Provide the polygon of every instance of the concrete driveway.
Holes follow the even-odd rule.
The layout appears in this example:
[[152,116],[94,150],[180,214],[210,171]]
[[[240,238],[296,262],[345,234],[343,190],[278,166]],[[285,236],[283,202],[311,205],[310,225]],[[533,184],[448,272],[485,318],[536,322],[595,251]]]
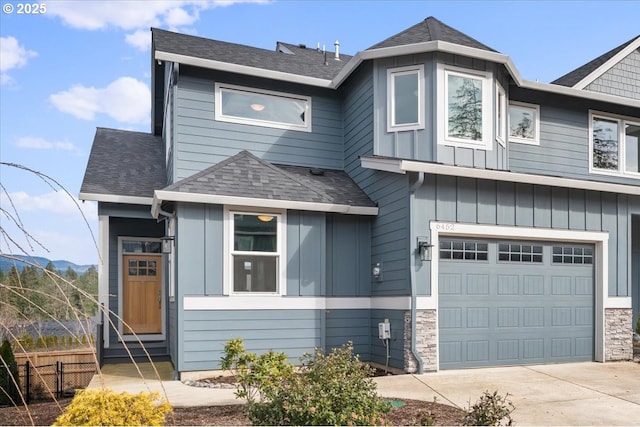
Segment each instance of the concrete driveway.
[[476,402],[484,391],[492,392],[496,390],[502,395],[509,393],[509,397],[517,408],[511,415],[518,425],[640,425],[640,364],[629,362],[611,362],[607,363],[581,363],[459,370],[417,375],[401,375],[375,378],[382,396],[432,401],[435,395],[438,402],[465,408]]

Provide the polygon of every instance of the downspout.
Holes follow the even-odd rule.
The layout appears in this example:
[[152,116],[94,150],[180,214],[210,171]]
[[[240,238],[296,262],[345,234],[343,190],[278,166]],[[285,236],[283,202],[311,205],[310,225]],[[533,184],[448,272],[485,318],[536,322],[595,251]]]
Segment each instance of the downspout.
[[[413,261],[410,270],[411,300],[411,352],[418,364],[418,374],[423,374],[423,361],[416,348],[417,318],[417,290],[415,266],[414,267],[415,261],[416,251],[412,249],[410,251],[410,259]],[[414,206],[415,192],[424,182],[425,175],[424,172],[419,172],[416,182],[411,185],[409,197],[410,231],[410,246],[413,247],[417,233],[415,232],[414,217]]]
[[[157,209],[158,217],[157,221],[160,222],[161,221],[160,216],[166,217],[162,220],[175,218],[175,213],[172,213],[162,210],[160,202]],[[175,355],[176,359],[174,364],[173,380],[180,380],[178,369],[178,352],[175,348]],[[170,335],[167,330],[167,335],[166,339],[170,346],[173,345],[177,345],[177,343],[170,343]],[[176,312],[176,325],[172,325],[172,327],[176,328],[176,335],[177,333],[177,321],[178,317]],[[169,310],[169,297],[167,296],[167,310]],[[175,310],[178,311],[177,301]],[[170,268],[167,274],[171,274]],[[167,317],[167,326],[169,323]],[[168,313],[164,314],[168,317]],[[167,295],[169,291],[167,289]],[[176,258],[174,255],[174,260]],[[174,250],[176,250],[174,246]],[[175,229],[174,234],[175,236]],[[175,275],[175,269],[174,272]]]

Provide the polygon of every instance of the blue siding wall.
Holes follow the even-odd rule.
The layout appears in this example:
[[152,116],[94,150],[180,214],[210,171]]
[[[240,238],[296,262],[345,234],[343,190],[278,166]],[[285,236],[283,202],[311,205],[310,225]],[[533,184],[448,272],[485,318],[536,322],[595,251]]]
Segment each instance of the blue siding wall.
[[[335,91],[273,82],[222,73],[199,74],[183,66],[176,89],[175,104],[175,122],[176,128],[174,146],[175,153],[174,163],[176,180],[182,179],[219,162],[245,149],[269,162],[337,169],[343,169],[343,148],[341,110],[340,99]],[[285,92],[312,97],[312,132],[294,131],[255,126],[214,121],[215,104],[214,85],[216,80],[246,86]]]
[[389,345],[389,356],[390,354],[389,366],[394,368],[403,369],[404,365],[404,315],[405,311],[401,310],[385,310],[375,309],[371,311],[371,325],[370,329],[371,343],[371,354],[370,361],[385,365],[386,361],[386,350],[384,342],[378,338],[378,323],[383,322],[388,319],[390,323],[391,335],[391,339]]
[[[631,267],[632,287],[632,298],[634,329],[639,316],[640,316],[640,215],[634,215],[632,218],[632,263]],[[640,207],[638,209],[640,212]]]
[[325,273],[326,269],[326,227],[325,214],[320,212],[288,211],[287,216],[287,295],[300,296],[325,295],[326,281]]
[[289,361],[296,363],[304,353],[312,352],[315,347],[322,347],[321,332],[324,328],[323,312],[316,310],[223,310],[219,311],[184,311],[183,334],[179,371],[219,369],[222,351],[227,340],[239,337],[242,338],[248,351],[262,353],[272,350],[285,352],[289,357]]
[[370,361],[370,346],[371,342],[370,325],[371,320],[370,315],[370,310],[358,309],[360,310],[332,310],[325,311],[326,321],[326,338],[324,347],[326,351],[341,346],[349,341],[353,343],[354,349],[354,353],[359,354],[361,360]]
[[[631,215],[640,213],[640,197],[553,187],[441,176],[428,176],[423,186],[415,193],[421,203],[417,204],[416,214],[428,221],[433,220],[494,225],[525,226],[575,230],[604,231],[609,232],[609,296],[629,296],[631,291],[629,256],[631,245]],[[418,281],[420,293],[430,294],[430,289],[422,284],[429,280],[427,274]]]
[[368,296],[371,292],[371,272],[370,268],[371,252],[371,237],[370,230],[371,218],[352,215],[329,215],[327,226],[327,268],[328,274],[326,295],[343,297],[350,296]]
[[554,95],[546,95],[518,88],[511,87],[510,99],[540,105],[540,145],[509,143],[509,163],[511,171],[566,177],[579,179],[636,185],[640,184],[638,180],[633,178],[589,173],[589,109],[640,118],[640,109],[615,105],[583,101]]

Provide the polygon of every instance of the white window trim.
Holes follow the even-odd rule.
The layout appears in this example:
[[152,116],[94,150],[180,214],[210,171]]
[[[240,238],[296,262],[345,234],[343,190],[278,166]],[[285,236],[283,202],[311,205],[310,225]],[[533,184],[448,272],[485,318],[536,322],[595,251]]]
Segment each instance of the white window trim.
[[[168,282],[169,286],[168,290],[170,302],[175,302],[176,281],[175,280],[175,258],[176,260],[175,251],[176,253],[175,239],[173,239],[168,242],[171,246],[171,252],[167,255],[168,268],[166,268],[168,275]],[[168,225],[167,236],[176,236],[176,220],[175,216],[168,219]]]
[[540,105],[516,101],[509,101],[508,106],[515,106],[524,108],[528,108],[534,110],[534,119],[535,131],[533,139],[510,136],[510,113],[511,112],[507,111],[508,116],[507,119],[507,133],[506,133],[509,143],[515,143],[531,145],[540,145]]
[[[225,206],[224,211],[224,222],[223,249],[224,259],[223,282],[223,295],[237,297],[247,297],[251,296],[270,297],[286,296],[286,264],[287,260],[286,253],[286,211],[265,209],[253,210],[245,210],[235,207]],[[234,214],[265,215],[271,215],[277,217],[277,241],[278,267],[277,288],[276,292],[235,292],[233,289],[233,260],[232,256],[233,252],[234,230]]]
[[[425,91],[424,64],[391,68],[387,69],[387,132],[394,132],[425,129]],[[399,75],[407,75],[410,74],[418,74],[418,122],[409,124],[395,124],[395,91],[394,76]]]
[[[495,115],[496,132],[495,130],[496,139],[502,147],[506,147],[508,115],[507,100],[506,91],[498,81],[496,81]],[[500,99],[502,96],[502,104],[500,104]]]
[[[489,151],[493,150],[493,122],[492,118],[493,112],[493,73],[486,71],[471,70],[463,68],[451,66],[439,63],[437,71],[437,136],[438,144],[485,150]],[[482,80],[482,140],[474,142],[470,140],[448,136],[448,77],[450,74],[470,78]]]
[[[626,142],[624,125],[626,123],[640,126],[640,118],[612,114],[593,110],[589,110],[589,173],[601,175],[624,177],[636,179],[640,179],[640,172],[626,171]],[[596,168],[593,165],[593,118],[598,118],[606,120],[615,121],[618,123],[618,137],[619,149],[618,168],[616,171]]]
[[[161,287],[161,334],[138,334],[124,335],[123,322],[124,317],[123,308],[123,276],[124,268],[122,260],[125,253],[123,250],[123,241],[149,241],[161,243],[161,239],[157,238],[129,236],[118,236],[118,316],[121,317],[117,320],[118,326],[118,342],[154,340],[162,340],[166,339],[166,290],[164,277],[162,278]],[[161,267],[159,270],[164,276],[163,254],[161,253],[144,253],[140,255],[157,256]],[[133,253],[125,252],[128,254],[135,254]]]
[[[216,82],[215,85],[215,112],[214,116],[215,120],[225,122],[289,130],[308,132],[312,132],[312,97],[300,95],[241,86]],[[277,122],[238,117],[239,116],[228,116],[223,114],[221,106],[222,104],[222,91],[225,90],[247,93],[252,93],[301,101],[305,102],[306,106],[305,121],[305,126]]]

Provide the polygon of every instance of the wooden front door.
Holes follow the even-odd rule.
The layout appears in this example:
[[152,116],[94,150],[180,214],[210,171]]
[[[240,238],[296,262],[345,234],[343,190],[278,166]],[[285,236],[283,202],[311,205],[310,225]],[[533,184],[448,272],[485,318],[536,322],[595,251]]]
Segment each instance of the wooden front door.
[[124,335],[139,334],[162,334],[162,279],[161,256],[131,254],[123,256],[123,318],[124,322],[123,331]]

